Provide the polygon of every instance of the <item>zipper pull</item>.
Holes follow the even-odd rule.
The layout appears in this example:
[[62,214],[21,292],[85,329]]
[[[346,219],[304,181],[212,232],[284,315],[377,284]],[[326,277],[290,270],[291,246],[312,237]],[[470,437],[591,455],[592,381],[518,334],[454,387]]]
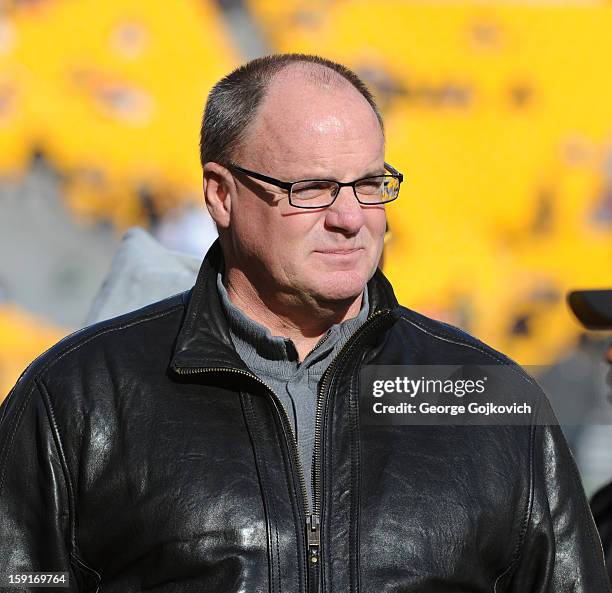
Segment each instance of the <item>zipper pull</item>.
[[317,565],[319,562],[320,536],[320,519],[318,514],[309,514],[306,519],[309,555],[309,562],[313,565]]

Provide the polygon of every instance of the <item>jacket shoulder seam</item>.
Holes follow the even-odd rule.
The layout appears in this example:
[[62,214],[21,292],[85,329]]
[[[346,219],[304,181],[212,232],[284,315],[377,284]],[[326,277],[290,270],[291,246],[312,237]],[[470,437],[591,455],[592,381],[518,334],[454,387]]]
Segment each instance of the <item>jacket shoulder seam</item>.
[[96,570],[92,568],[88,565],[80,558],[74,549],[71,553],[72,558],[78,566],[81,571],[85,571],[90,573],[94,575],[97,580],[97,583],[95,593],[98,593],[102,579],[101,575]]
[[68,497],[68,508],[70,520],[70,555],[76,562],[96,576],[100,583],[101,577],[99,573],[87,565],[80,557],[76,540],[76,507],[73,484],[65,454],[65,449],[63,442],[55,416],[53,405],[46,386],[41,378],[36,382],[46,410],[49,423],[62,468]]
[[529,494],[527,499],[518,537],[512,556],[508,565],[498,576],[494,583],[493,593],[497,593],[497,588],[501,580],[505,577],[510,575],[516,566],[522,554],[522,551],[531,519],[535,494],[535,463],[534,459],[535,455],[535,434],[538,426],[535,424],[531,426],[529,445]]
[[[79,349],[99,337],[107,334],[158,319],[169,315],[177,310],[185,307],[181,304],[152,315],[108,327],[104,327],[95,332],[94,334],[85,336],[82,340],[68,346],[46,362],[36,373],[34,380],[39,378],[63,358],[67,355]],[[84,330],[82,329],[64,338],[66,340]]]
[[497,356],[486,348],[476,343],[471,343],[470,341],[448,335],[437,333],[428,328],[423,324],[408,318],[404,315],[400,313],[400,318],[407,323],[415,327],[421,331],[437,339],[476,350],[491,359],[508,367],[523,381],[531,385],[535,383],[523,372],[520,371],[517,363],[506,357],[502,356]]
[[14,420],[14,425],[8,432],[9,436],[0,454],[0,468],[1,472],[0,479],[0,494],[2,491],[6,474],[6,461],[12,448],[16,435],[20,425],[21,419],[31,400],[32,393],[37,386],[33,381],[29,387]]
[[[588,534],[588,539],[593,557],[600,557],[605,561],[603,554],[603,549],[601,545],[600,539],[595,526],[593,522],[592,515],[588,510],[589,509],[588,500],[585,500],[585,504],[581,506],[581,519],[585,523]],[[572,461],[569,465],[569,470],[575,484],[582,488],[581,478],[577,466]],[[600,584],[605,588],[609,586],[609,583],[600,570],[597,577]],[[541,427],[543,432],[545,427]]]

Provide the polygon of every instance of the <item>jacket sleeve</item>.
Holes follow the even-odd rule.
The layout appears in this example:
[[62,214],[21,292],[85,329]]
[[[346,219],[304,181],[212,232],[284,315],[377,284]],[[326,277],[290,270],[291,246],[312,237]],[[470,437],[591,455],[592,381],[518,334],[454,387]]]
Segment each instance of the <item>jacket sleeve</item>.
[[543,418],[556,420],[547,400],[542,395],[539,420],[532,428],[531,453],[531,492],[523,543],[517,551],[515,568],[512,573],[510,590],[516,593],[610,593],[611,589],[604,563],[602,547],[575,462],[560,428],[557,423],[544,424]]
[[[69,495],[66,468],[49,398],[36,381],[21,378],[0,407],[0,592],[28,591],[39,592],[43,590],[56,591],[79,591],[79,586],[71,565],[79,561],[73,557],[71,547]],[[68,572],[69,588],[23,587],[17,589],[8,585],[10,574],[34,572]]]
[[608,570],[609,577],[612,578],[612,483],[609,482],[595,493],[590,500],[590,507],[601,539]]

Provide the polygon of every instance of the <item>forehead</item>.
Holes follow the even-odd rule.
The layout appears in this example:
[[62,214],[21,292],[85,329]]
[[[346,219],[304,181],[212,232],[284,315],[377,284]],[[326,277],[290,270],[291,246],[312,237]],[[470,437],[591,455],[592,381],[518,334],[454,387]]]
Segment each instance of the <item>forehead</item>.
[[384,159],[384,139],[377,117],[367,100],[347,81],[333,71],[322,80],[313,79],[312,73],[300,67],[291,67],[278,74],[272,82],[242,145],[241,156],[251,165],[292,176],[311,175],[320,172],[333,173],[336,168],[339,175],[343,175],[342,167],[353,166],[357,169],[370,166],[375,161]]

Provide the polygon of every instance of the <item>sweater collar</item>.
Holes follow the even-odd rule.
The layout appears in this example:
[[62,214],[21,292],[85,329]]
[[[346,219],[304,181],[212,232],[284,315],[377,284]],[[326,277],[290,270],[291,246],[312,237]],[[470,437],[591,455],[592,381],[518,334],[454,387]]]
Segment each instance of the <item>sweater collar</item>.
[[[218,368],[229,368],[249,372],[248,368],[236,352],[231,337],[229,324],[223,306],[217,285],[217,275],[223,267],[223,255],[218,238],[209,249],[202,263],[194,287],[186,293],[188,300],[186,310],[176,341],[170,366],[175,371],[212,370]],[[378,269],[367,284],[369,307],[369,317],[381,309],[392,309],[398,306],[392,287],[381,271]]]
[[[276,361],[280,362],[289,361],[297,363],[298,353],[292,340],[282,336],[273,336],[268,328],[247,316],[244,312],[231,301],[223,282],[223,268],[217,274],[216,283],[222,306],[228,320],[231,334],[234,341],[239,340],[242,357],[250,368],[255,364],[261,365],[268,361]],[[339,340],[345,340],[367,319],[369,307],[368,300],[368,292],[364,289],[360,310],[356,316],[332,325],[325,333],[311,352],[312,352],[325,342],[325,350]],[[309,354],[302,363],[306,362],[311,358]]]

